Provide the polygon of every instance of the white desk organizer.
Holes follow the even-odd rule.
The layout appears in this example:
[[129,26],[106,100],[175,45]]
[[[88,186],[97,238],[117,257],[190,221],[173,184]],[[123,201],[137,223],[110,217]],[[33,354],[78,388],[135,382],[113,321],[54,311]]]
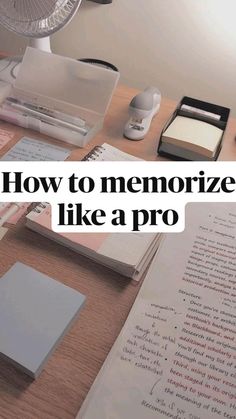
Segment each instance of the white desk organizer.
[[5,100],[0,107],[0,118],[21,126],[35,130],[55,138],[81,147],[85,146],[94,135],[102,128],[105,115],[119,78],[119,73],[113,71],[65,57],[28,47],[26,51],[16,80],[12,89],[11,96],[15,99]]

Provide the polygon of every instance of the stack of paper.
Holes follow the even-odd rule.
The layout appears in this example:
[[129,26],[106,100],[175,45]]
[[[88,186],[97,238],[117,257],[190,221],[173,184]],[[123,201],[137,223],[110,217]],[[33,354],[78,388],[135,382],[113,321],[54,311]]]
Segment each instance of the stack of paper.
[[120,273],[125,276],[138,280],[141,278],[156,251],[160,241],[160,234],[134,233],[111,234],[105,233],[74,233],[60,234],[51,230],[51,210],[49,204],[42,204],[26,216],[27,220],[26,225],[31,229],[66,246],[67,247],[100,263]]
[[177,116],[167,128],[162,136],[161,150],[180,157],[192,160],[213,160],[216,154],[223,134],[223,130],[209,123],[188,117]]
[[[100,233],[96,234],[86,233],[77,233],[59,234],[51,230],[51,213],[49,205],[42,204],[28,215],[26,225],[31,229],[64,245],[69,248],[94,260],[124,275],[133,279],[138,280],[142,277],[147,268],[159,245],[161,238],[161,234],[134,233],[110,234]],[[141,160],[106,143],[96,147],[82,160],[111,161],[133,161]]]

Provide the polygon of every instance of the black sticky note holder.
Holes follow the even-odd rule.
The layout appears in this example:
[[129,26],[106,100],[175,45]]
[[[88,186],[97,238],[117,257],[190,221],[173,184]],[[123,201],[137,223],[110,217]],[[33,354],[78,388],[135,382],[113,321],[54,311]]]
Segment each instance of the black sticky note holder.
[[108,4],[112,3],[112,0],[89,0],[91,1],[102,4]]
[[[181,116],[199,120],[213,125],[223,130],[223,134],[214,158],[216,161],[222,148],[222,143],[230,112],[230,109],[225,107],[195,99],[190,97],[184,96],[171,116],[163,128],[160,137],[157,151],[159,155],[163,156],[162,155],[175,160],[189,160],[161,150],[162,144],[162,137],[164,133],[168,127],[173,121],[177,116]],[[187,110],[181,109],[184,104],[192,108],[197,109],[201,111],[205,111],[209,113],[215,114],[220,116],[220,119],[215,119],[209,116],[201,114],[193,110]]]

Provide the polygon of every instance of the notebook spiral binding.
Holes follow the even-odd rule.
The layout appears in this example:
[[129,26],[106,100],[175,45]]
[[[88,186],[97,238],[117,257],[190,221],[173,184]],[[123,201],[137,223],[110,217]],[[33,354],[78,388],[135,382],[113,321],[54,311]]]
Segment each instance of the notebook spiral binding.
[[97,157],[101,154],[102,154],[105,149],[103,146],[96,146],[81,160],[83,161],[87,161],[96,160]]
[[45,210],[43,209],[46,209],[50,204],[46,202],[42,202],[44,203],[40,203],[31,211],[34,212],[35,212],[39,214]]

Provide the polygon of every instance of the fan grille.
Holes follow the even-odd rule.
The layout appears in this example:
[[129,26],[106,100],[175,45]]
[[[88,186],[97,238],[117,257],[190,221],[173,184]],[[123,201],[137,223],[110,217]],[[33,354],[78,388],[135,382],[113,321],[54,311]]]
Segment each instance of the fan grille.
[[82,0],[4,0],[0,0],[0,23],[12,31],[24,36],[41,38],[40,37],[48,36],[66,25],[71,19],[76,12]]

